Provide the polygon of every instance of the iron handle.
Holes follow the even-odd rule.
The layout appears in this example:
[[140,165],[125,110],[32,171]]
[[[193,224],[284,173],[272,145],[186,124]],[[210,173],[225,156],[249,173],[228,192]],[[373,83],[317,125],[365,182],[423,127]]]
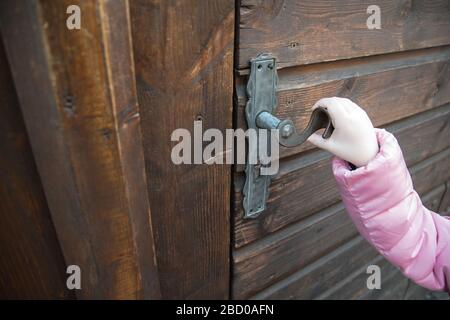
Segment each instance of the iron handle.
[[303,132],[298,133],[293,122],[289,119],[281,120],[267,111],[264,111],[258,114],[256,118],[256,123],[259,128],[270,129],[279,129],[279,143],[286,147],[295,147],[305,142],[309,136],[310,136],[319,129],[326,129],[321,136],[325,139],[329,138],[334,131],[334,127],[326,109],[319,107],[313,111],[311,117],[307,126]]
[[[278,80],[276,64],[276,59],[268,54],[261,54],[250,61],[250,73],[247,85],[247,89],[248,99],[245,111],[248,128],[256,130],[263,129],[279,129],[278,142],[285,147],[293,147],[305,142],[308,137],[316,131],[322,128],[326,128],[323,134],[324,139],[330,137],[334,129],[331,121],[325,108],[318,108],[313,111],[309,122],[304,131],[298,133],[293,122],[289,119],[280,120],[274,115],[277,105],[276,89]],[[243,198],[244,218],[255,218],[266,209],[269,190],[269,186],[271,182],[271,176],[267,174],[262,174],[262,167],[258,157],[258,144],[249,144],[248,156],[248,160],[245,168],[246,178],[243,190],[244,200]],[[271,143],[269,143],[267,152],[271,154],[270,149]],[[249,159],[257,159],[256,163]]]

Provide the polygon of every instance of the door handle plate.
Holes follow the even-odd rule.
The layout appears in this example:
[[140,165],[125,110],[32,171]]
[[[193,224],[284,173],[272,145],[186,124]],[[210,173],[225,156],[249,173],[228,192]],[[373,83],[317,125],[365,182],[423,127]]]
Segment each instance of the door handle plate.
[[[319,107],[312,112],[310,120],[306,128],[300,133],[298,133],[293,122],[289,119],[281,120],[273,115],[277,107],[277,98],[276,93],[278,78],[275,58],[267,54],[261,54],[250,61],[250,73],[247,85],[247,93],[248,99],[245,110],[246,117],[248,128],[256,130],[258,138],[260,129],[274,129],[278,130],[278,140],[280,144],[286,147],[293,147],[304,143],[310,135],[320,129],[325,129],[322,135],[325,140],[332,135],[334,128],[326,108]],[[256,144],[249,143],[248,156],[245,168],[246,179],[243,190],[243,196],[244,218],[255,218],[266,209],[271,179],[271,175],[261,175],[261,168],[264,166],[258,160],[255,165],[251,163],[250,158],[257,159],[259,142]],[[270,143],[268,143],[268,153],[270,153]],[[267,166],[271,164],[264,164]]]
[[[274,113],[277,105],[276,88],[278,79],[276,71],[275,59],[268,55],[263,54],[250,61],[251,66],[251,70],[247,86],[247,91],[248,99],[245,110],[248,128],[256,130],[258,136],[260,127],[257,122],[258,115],[265,111],[270,114]],[[244,218],[255,218],[266,209],[266,205],[271,177],[270,175],[260,175],[262,163],[251,164],[248,159],[245,168],[246,179],[243,191],[244,199],[243,198]],[[249,144],[248,157],[252,154],[258,154],[257,144]]]

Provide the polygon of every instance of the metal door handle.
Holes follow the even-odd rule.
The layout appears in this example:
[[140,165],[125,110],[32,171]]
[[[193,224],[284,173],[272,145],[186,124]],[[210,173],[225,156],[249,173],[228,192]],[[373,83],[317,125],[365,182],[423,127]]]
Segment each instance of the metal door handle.
[[321,136],[325,139],[330,137],[334,130],[334,128],[326,109],[319,107],[312,112],[311,117],[307,126],[302,133],[298,133],[293,122],[289,119],[281,120],[266,111],[261,112],[256,119],[256,123],[259,128],[272,129],[279,129],[279,143],[286,147],[294,147],[303,143],[307,140],[308,137],[318,130],[324,128],[325,130]]
[[[274,58],[266,54],[262,54],[251,60],[251,70],[247,86],[248,100],[245,110],[247,123],[249,129],[279,129],[278,142],[285,147],[293,147],[301,144],[306,141],[309,136],[318,130],[324,128],[323,138],[329,138],[333,132],[334,128],[330,118],[326,109],[320,107],[314,110],[307,126],[301,133],[298,133],[293,122],[289,119],[281,120],[273,115],[277,106],[276,90],[278,79],[276,68],[276,62]],[[261,164],[247,162],[245,170],[246,174],[246,179],[243,191],[244,197],[243,203],[244,211],[244,218],[252,218],[256,217],[265,210],[271,176],[261,174]],[[249,149],[249,159],[256,157],[250,153],[257,152],[257,148],[254,147]]]

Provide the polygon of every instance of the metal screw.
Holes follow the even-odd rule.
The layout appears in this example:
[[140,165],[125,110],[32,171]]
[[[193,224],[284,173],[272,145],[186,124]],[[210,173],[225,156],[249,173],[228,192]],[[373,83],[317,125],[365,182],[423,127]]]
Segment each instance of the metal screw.
[[280,131],[281,131],[281,135],[283,138],[287,138],[291,136],[292,135],[294,131],[294,127],[291,124],[287,124],[283,126]]

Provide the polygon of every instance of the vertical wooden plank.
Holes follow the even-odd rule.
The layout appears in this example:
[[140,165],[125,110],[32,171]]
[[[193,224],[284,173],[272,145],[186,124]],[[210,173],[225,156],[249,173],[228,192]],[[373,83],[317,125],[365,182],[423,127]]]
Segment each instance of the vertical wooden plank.
[[3,45],[0,40],[0,108],[1,112],[0,123],[0,292],[0,299],[40,299],[49,298],[53,299],[74,298],[73,294],[66,289],[66,267],[52,222],[25,128]]
[[[135,94],[134,72],[131,48],[128,5],[126,0],[66,1],[2,1],[0,5],[0,22],[25,122],[52,216],[67,264],[75,264],[81,267],[82,289],[76,292],[79,298],[156,298],[160,296],[156,265],[153,249],[153,240],[140,133],[140,121]],[[66,29],[66,8],[74,3],[81,8],[81,30]]]
[[144,148],[149,190],[150,205],[152,210],[162,295],[165,298],[229,298],[230,188],[230,167],[226,165],[174,165],[171,160],[171,150],[174,144],[170,142],[171,133],[178,128],[187,128],[192,134],[194,120],[203,120],[203,129],[216,128],[222,131],[232,127],[233,57],[234,23],[234,0],[189,0],[185,1],[163,0],[131,0],[130,4],[138,93],[142,116]]

